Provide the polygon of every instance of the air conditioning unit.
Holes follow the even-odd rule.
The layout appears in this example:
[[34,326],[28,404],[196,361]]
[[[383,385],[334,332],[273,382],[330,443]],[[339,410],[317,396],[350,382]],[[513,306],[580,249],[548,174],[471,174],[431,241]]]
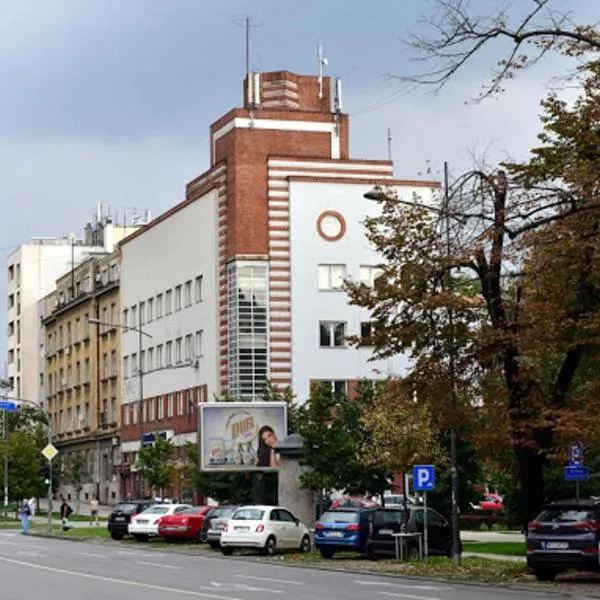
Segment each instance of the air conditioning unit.
[[71,347],[70,346],[66,346],[68,347],[65,347],[65,354],[69,355],[71,351]]
[[98,274],[95,274],[95,281],[98,283],[102,282],[102,275],[100,273],[96,273]]
[[66,387],[68,384],[68,383],[67,379],[63,378],[62,380],[61,378],[61,385],[62,387]]
[[112,440],[112,447],[120,445],[119,444],[119,438],[117,437],[113,437]]

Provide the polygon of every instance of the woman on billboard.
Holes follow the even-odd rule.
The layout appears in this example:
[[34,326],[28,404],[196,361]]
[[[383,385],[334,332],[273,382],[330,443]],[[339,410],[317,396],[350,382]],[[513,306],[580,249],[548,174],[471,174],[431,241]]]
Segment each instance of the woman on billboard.
[[278,443],[278,439],[272,427],[265,425],[259,429],[258,436],[257,466],[262,467],[275,467],[279,466],[278,460],[275,451],[274,446]]

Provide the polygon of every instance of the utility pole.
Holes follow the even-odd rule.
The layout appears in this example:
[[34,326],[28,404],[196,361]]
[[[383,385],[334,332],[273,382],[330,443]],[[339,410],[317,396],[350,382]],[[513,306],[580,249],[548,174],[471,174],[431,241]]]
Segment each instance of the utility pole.
[[9,499],[8,494],[9,490],[8,483],[8,468],[9,464],[8,457],[8,412],[5,410],[2,411],[3,429],[3,448],[4,470],[4,509],[4,517],[8,518],[8,501]]
[[[141,303],[138,303],[138,325],[137,329],[138,335],[138,376],[139,398],[138,418],[139,422],[139,428],[140,448],[138,454],[138,461],[139,459],[139,453],[143,449],[144,437],[143,410],[144,396],[143,382],[144,374],[144,367],[142,358],[143,346],[143,337],[144,333],[142,327],[143,320],[141,310]],[[141,472],[138,467],[137,476],[138,499],[143,498],[143,482]]]
[[94,469],[95,473],[94,477],[96,481],[95,488],[96,498],[100,503],[100,439],[101,417],[101,367],[100,363],[101,353],[100,347],[101,331],[101,326],[107,326],[100,323],[100,308],[99,299],[96,298],[95,306],[96,318],[96,368],[95,372],[96,402],[96,440],[95,448],[96,460]]
[[[458,504],[458,469],[457,446],[457,436],[456,427],[453,420],[450,430],[451,488],[451,513],[452,535],[452,553],[453,567],[458,568],[460,564],[459,509]],[[457,404],[456,391],[455,356],[454,310],[450,302],[447,315],[451,341],[449,356],[449,371],[452,413],[452,419],[456,413]],[[450,209],[449,202],[449,180],[448,163],[444,161],[444,196],[443,213],[445,224],[446,255],[450,257],[451,251]],[[446,280],[446,291],[452,292],[452,283],[451,274],[449,270]]]

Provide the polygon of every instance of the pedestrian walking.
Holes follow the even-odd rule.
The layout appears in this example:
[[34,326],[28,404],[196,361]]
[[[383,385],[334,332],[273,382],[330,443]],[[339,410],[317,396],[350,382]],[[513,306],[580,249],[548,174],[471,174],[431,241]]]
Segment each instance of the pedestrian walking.
[[60,514],[62,526],[63,531],[66,531],[70,529],[69,518],[73,511],[69,504],[64,499],[60,507]]
[[31,515],[31,511],[29,505],[28,499],[23,499],[23,500],[19,508],[19,518],[21,519],[22,529],[22,534],[29,534],[29,519]]
[[98,515],[99,507],[99,503],[96,497],[97,496],[93,496],[89,504],[90,512],[90,525],[94,524],[99,527],[99,520]]

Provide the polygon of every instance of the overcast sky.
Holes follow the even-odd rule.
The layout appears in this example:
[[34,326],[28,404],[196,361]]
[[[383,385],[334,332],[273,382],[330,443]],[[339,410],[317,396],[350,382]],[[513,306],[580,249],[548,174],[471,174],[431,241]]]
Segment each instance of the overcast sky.
[[[414,179],[431,164],[434,175],[446,159],[454,172],[470,166],[470,153],[487,153],[488,160],[525,156],[539,129],[539,99],[545,94],[549,78],[561,65],[551,57],[513,82],[500,100],[491,100],[476,106],[465,104],[485,79],[494,53],[480,56],[437,96],[423,89],[404,96],[389,75],[416,71],[419,65],[409,63],[408,30],[420,31],[419,17],[434,5],[424,0],[29,0],[0,0],[0,208],[0,247],[5,257],[9,250],[35,236],[79,233],[99,200],[110,206],[113,213],[148,207],[156,215],[182,199],[185,183],[208,168],[208,125],[240,102],[245,65],[243,15],[252,17],[251,67],[265,71],[285,69],[304,74],[317,73],[316,45],[319,39],[329,60],[328,74],[343,77],[344,110],[351,115],[351,150],[353,158],[387,158],[386,129],[391,127],[396,176]],[[595,3],[584,0],[556,0],[554,7],[576,8],[578,21],[592,23]],[[482,14],[499,5],[495,0],[475,0]],[[4,277],[1,284],[0,323],[4,327]],[[514,4],[524,11],[532,0],[520,0]]]

